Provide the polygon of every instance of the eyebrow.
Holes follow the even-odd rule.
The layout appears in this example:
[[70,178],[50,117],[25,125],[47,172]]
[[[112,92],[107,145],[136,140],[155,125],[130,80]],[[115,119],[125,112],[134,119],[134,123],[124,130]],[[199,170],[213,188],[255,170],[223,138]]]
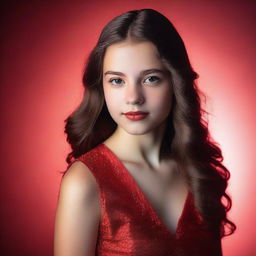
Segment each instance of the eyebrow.
[[[144,70],[140,72],[140,74],[141,76],[146,75],[152,73],[159,73],[163,74],[163,75],[167,73],[167,71],[166,70],[158,69],[146,69],[148,70]],[[107,74],[119,75],[120,76],[125,76],[125,74],[121,72],[115,71],[108,71],[104,73],[105,77]]]

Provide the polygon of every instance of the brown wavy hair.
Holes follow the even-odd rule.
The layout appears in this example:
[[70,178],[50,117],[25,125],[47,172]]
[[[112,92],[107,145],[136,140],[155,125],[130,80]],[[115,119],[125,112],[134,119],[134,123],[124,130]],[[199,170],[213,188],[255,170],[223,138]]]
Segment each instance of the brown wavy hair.
[[[226,190],[230,176],[229,170],[222,164],[223,158],[221,150],[216,142],[214,142],[209,133],[208,124],[202,117],[209,112],[202,109],[200,96],[205,98],[203,92],[199,90],[195,81],[199,77],[191,66],[183,41],[174,26],[167,18],[157,11],[152,9],[141,9],[126,12],[112,19],[103,29],[96,45],[91,52],[87,60],[83,76],[84,96],[80,105],[66,118],[65,132],[67,136],[67,142],[71,145],[72,151],[68,154],[66,161],[69,165],[77,158],[104,141],[115,131],[117,125],[111,117],[109,113],[105,102],[102,85],[103,59],[107,47],[115,43],[130,40],[134,42],[150,41],[156,46],[162,61],[170,72],[174,95],[172,110],[168,117],[168,121],[161,147],[160,158],[171,158],[175,160],[189,187],[194,196],[196,206],[203,218],[205,228],[212,230],[219,237],[231,235],[236,229],[236,225],[226,217],[232,205],[232,201]],[[226,200],[226,205],[221,201],[223,196]],[[225,232],[225,226],[229,232]]]

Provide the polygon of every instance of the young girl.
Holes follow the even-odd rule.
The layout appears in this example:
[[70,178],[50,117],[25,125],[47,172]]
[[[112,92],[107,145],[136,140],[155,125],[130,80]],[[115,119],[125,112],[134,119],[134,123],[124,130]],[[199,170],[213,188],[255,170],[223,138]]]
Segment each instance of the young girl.
[[[105,26],[94,49],[89,56],[83,79],[85,90],[84,98],[79,106],[66,120],[65,132],[72,149],[67,158],[68,166],[62,178],[55,224],[54,252],[55,256],[115,256],[119,255],[140,256],[170,256],[174,255],[195,256],[222,256],[221,238],[234,232],[236,225],[226,218],[227,211],[231,208],[231,199],[225,191],[230,174],[222,163],[223,158],[220,148],[211,140],[206,122],[202,118],[203,111],[200,104],[199,91],[194,81],[199,76],[191,67],[184,44],[176,30],[167,18],[153,9],[142,9],[129,11],[115,18]],[[223,196],[227,202],[226,207],[221,200]],[[223,228],[229,224],[229,234]]]

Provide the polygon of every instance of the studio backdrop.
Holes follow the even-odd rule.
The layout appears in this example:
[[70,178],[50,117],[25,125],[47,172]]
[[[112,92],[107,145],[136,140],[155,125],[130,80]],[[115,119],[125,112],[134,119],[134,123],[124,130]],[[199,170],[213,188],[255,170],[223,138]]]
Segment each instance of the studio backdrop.
[[212,136],[219,144],[223,152],[225,166],[230,170],[231,174],[227,191],[233,200],[232,210],[228,214],[230,218],[238,226],[235,234],[222,240],[224,256],[256,256],[255,243],[255,227],[254,223],[256,207],[255,192],[255,108],[256,95],[255,76],[255,25],[254,21],[255,7],[252,1],[206,1],[202,0],[138,1],[95,1],[6,1],[1,13],[1,99],[1,171],[0,175],[1,215],[1,239],[0,254],[11,256],[44,256],[53,254],[54,219],[61,176],[60,172],[65,170],[66,166],[65,158],[70,151],[64,132],[64,120],[80,102],[83,95],[82,74],[86,59],[89,53],[95,45],[101,30],[109,20],[121,13],[134,9],[151,8],[158,10],[171,20],[184,40],[193,67],[199,75],[198,85],[208,98],[205,108],[209,113],[209,128]]

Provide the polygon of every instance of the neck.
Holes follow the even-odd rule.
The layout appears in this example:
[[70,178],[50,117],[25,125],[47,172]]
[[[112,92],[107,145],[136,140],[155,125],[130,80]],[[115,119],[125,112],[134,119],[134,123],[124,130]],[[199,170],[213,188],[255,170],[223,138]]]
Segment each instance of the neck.
[[165,123],[153,131],[149,133],[141,135],[133,135],[128,133],[124,130],[118,126],[117,128],[110,138],[109,138],[104,142],[106,145],[111,147],[122,160],[131,162],[135,163],[146,164],[153,168],[158,168],[160,165],[160,153],[161,145],[166,125]]

